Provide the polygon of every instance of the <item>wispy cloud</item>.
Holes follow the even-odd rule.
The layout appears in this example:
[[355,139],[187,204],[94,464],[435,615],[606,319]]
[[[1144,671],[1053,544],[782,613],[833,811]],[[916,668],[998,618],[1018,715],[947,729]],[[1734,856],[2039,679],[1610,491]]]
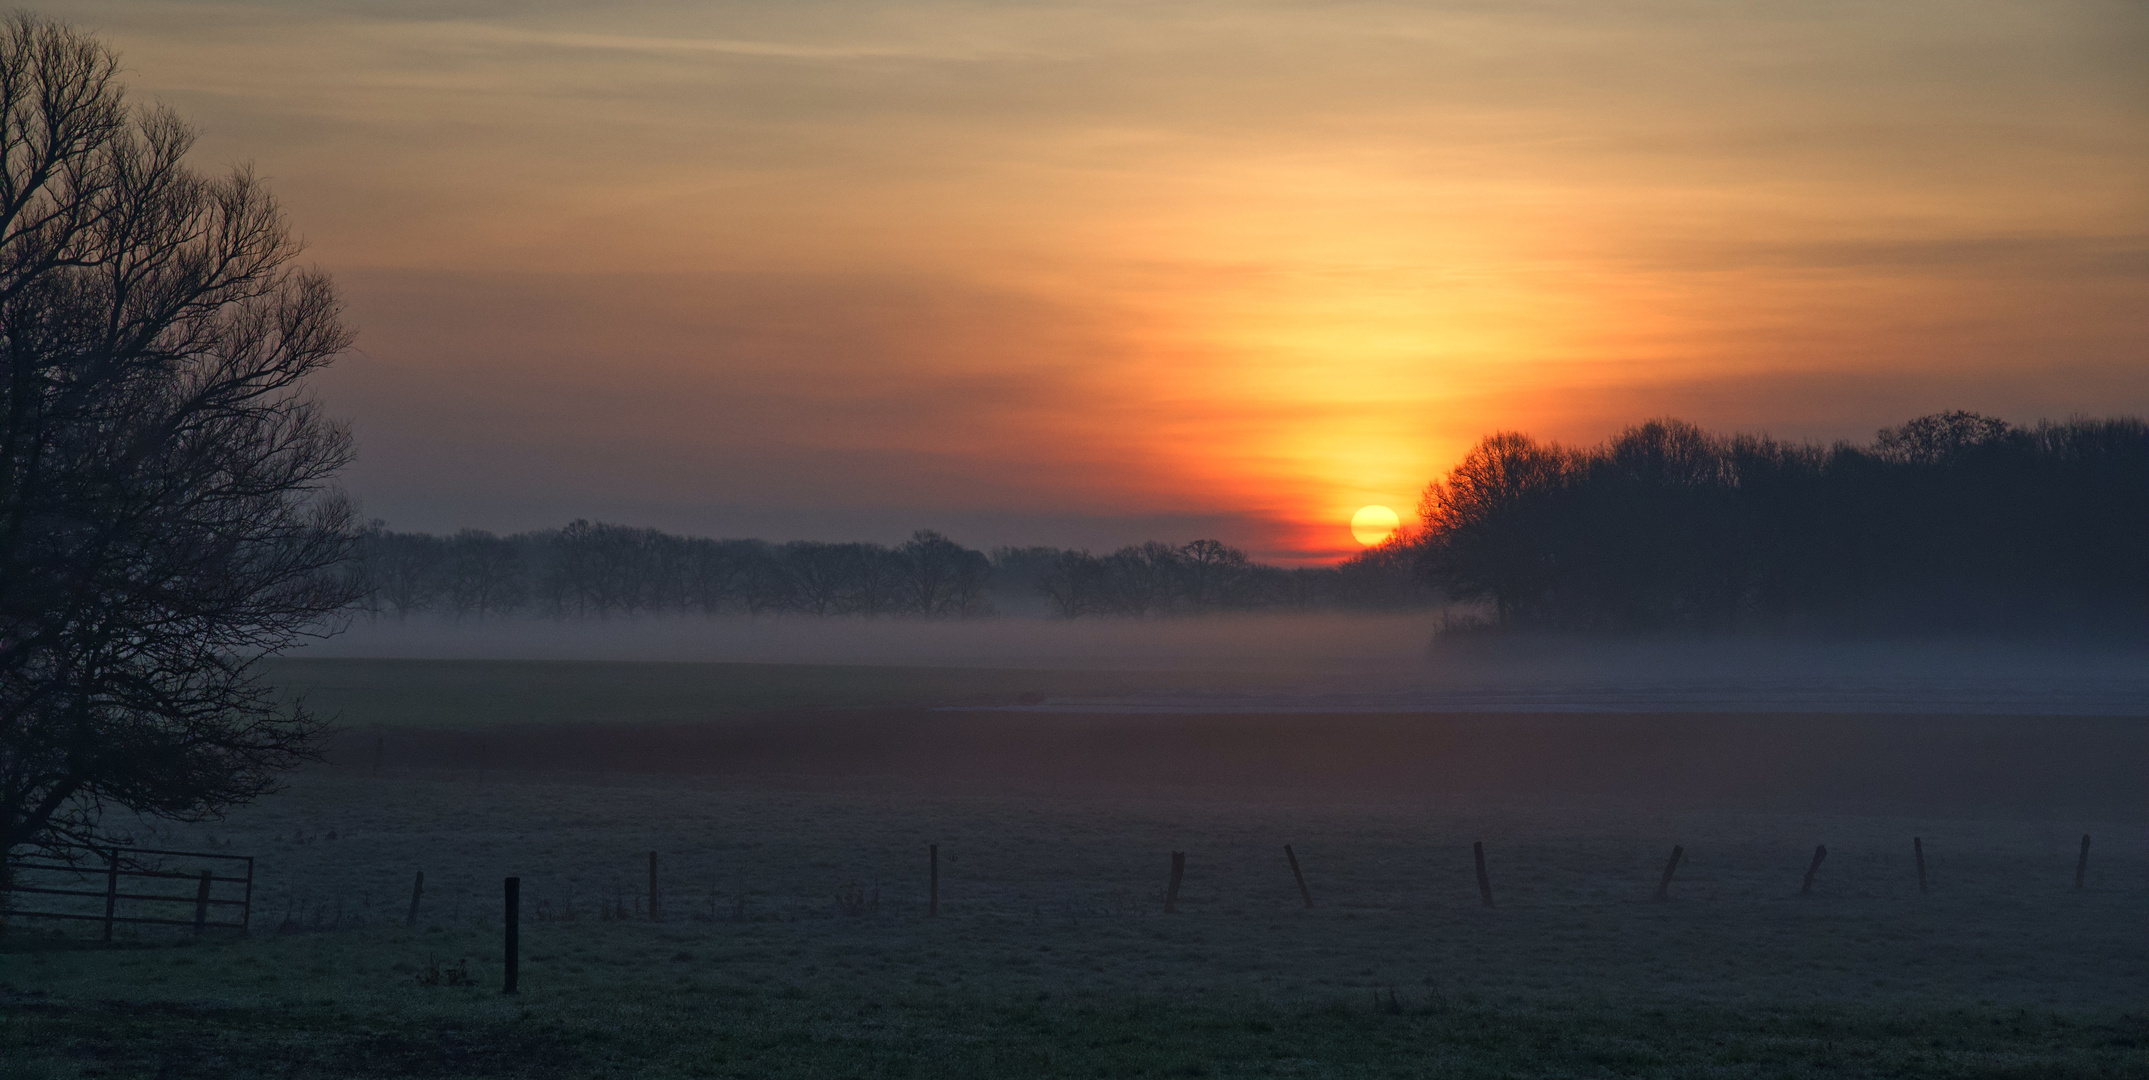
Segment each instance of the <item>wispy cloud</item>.
[[1012,50],[971,48],[955,49],[917,45],[820,43],[622,35],[538,30],[476,23],[466,23],[428,29],[467,41],[491,43],[506,47],[526,47],[665,56],[697,56],[742,57],[810,61],[903,60],[962,61],[1020,55]]

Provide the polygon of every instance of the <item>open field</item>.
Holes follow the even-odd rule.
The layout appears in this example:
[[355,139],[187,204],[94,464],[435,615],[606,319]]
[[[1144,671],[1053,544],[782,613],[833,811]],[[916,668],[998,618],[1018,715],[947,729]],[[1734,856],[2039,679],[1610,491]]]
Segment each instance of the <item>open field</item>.
[[[309,706],[351,728],[477,729],[503,726],[694,723],[740,716],[760,716],[804,710],[1003,705],[1046,696],[1156,693],[1213,685],[1219,676],[1195,672],[1006,669],[817,664],[711,663],[563,660],[291,659],[268,662],[269,678],[305,698]],[[1274,681],[1236,673],[1228,678],[1258,686]]]
[[[1493,715],[1169,715],[946,712],[907,708],[730,710],[697,719],[387,728],[385,761],[358,728],[329,764],[228,821],[143,838],[260,856],[256,934],[242,941],[146,931],[108,949],[82,943],[95,932],[18,923],[0,954],[0,1076],[2149,1076],[2149,729],[2120,717]],[[499,996],[499,882],[523,878],[522,994]],[[1189,853],[1179,913],[1161,911],[1170,851]],[[1497,908],[1479,905],[1469,847],[1485,841]],[[647,852],[659,852],[665,920],[646,919]],[[926,917],[926,844],[941,849],[941,915]],[[1666,903],[1651,898],[1671,844],[1688,851]],[[1301,906],[1281,844],[1297,850],[1317,906]],[[472,973],[476,986],[421,985],[434,963]],[[1918,892],[1910,837],[1924,837],[1933,891]],[[2085,889],[2074,889],[2076,842],[2096,836]],[[1830,847],[1811,896],[1798,889],[1816,843]],[[418,925],[402,926],[416,870],[427,884]]]
[[2128,640],[1919,639],[1909,640],[1772,637],[1587,639],[1561,635],[1437,636],[1438,620],[1425,615],[1358,616],[1313,613],[1142,620],[989,618],[943,621],[655,617],[615,620],[376,620],[269,665],[272,675],[360,725],[466,727],[492,724],[697,721],[744,712],[808,708],[1011,705],[1042,694],[1053,711],[1434,713],[1486,711],[1749,712],[2140,716],[2149,704],[2149,651]]

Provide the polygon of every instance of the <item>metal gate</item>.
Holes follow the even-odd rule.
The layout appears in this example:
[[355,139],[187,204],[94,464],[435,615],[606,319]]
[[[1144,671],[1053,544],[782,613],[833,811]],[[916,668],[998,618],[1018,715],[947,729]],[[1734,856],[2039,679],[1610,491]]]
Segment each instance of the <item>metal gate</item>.
[[[115,924],[191,926],[198,932],[213,928],[246,930],[249,925],[254,858],[213,853],[131,848],[71,847],[58,850],[84,852],[89,858],[70,860],[55,852],[7,859],[4,890],[5,916],[102,922],[104,941],[111,941]],[[154,889],[154,884],[135,884],[141,880],[191,882],[194,889],[183,894],[134,890]],[[35,896],[35,908],[20,905],[19,896]],[[175,917],[192,905],[192,918]],[[123,878],[132,888],[122,892]]]

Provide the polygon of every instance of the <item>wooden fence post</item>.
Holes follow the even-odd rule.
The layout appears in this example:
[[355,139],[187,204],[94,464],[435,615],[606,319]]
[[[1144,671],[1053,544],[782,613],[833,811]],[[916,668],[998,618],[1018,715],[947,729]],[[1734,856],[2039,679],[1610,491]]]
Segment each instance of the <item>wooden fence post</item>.
[[1810,893],[1815,875],[1827,856],[1827,850],[1825,845],[1818,845],[1808,868],[1805,873],[1801,891],[1801,895]]
[[1165,906],[1165,913],[1170,914],[1175,913],[1185,866],[1185,854],[1181,852],[1173,852],[1171,856],[1171,866]]
[[1290,867],[1306,908],[1311,909],[1314,905],[1291,845],[1285,844],[1284,848]]
[[506,877],[504,883],[504,994],[516,994],[518,989],[519,964],[519,877]]
[[1473,851],[1476,876],[1483,907],[1491,908],[1495,906],[1490,886],[1482,840],[1473,843]]
[[650,921],[654,922],[661,921],[659,905],[658,882],[658,855],[657,851],[650,851],[649,856],[649,897],[648,912]]
[[407,927],[414,927],[418,916],[422,894],[424,875],[422,870],[416,872],[406,924]]
[[938,908],[938,873],[937,844],[930,844],[929,849],[929,894],[928,917],[936,917]]
[[1668,900],[1668,889],[1673,879],[1676,870],[1683,856],[1683,846],[1675,845],[1663,870],[1659,886],[1655,898],[1660,901]]
[[1918,883],[1922,895],[1928,893],[1927,875],[1925,860],[1922,849],[1922,837],[1913,837],[1913,843]]
[[2091,838],[2089,834],[2084,834],[2081,839],[2079,851],[2075,883],[2077,889],[2085,889],[2086,869],[2091,843]]
[[113,939],[114,920],[116,916],[116,907],[120,860],[119,849],[115,847],[108,852],[108,874],[103,932],[103,941],[108,943]]
[[201,872],[199,881],[195,914],[194,932],[198,935],[205,931],[212,885],[212,872],[206,869]]

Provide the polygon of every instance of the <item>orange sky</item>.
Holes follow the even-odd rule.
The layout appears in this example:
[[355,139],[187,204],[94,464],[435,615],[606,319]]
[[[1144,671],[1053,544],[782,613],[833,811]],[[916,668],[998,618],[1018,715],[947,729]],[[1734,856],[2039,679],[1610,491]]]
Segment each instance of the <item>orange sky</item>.
[[1670,3],[748,3],[377,4],[137,2],[46,6],[121,47],[136,94],[165,98],[206,130],[201,162],[254,161],[348,294],[362,349],[323,383],[362,441],[351,488],[394,527],[522,529],[584,516],[719,535],[890,539],[935,526],[966,542],[1096,545],[1216,535],[1278,560],[1350,551],[1349,515],[1368,502],[1402,509],[1478,436],[1503,427],[1588,442],[1652,414],[1797,437],[1853,437],[1922,412],[1961,406],[2010,417],[2149,410],[2149,9],[2136,2]]

